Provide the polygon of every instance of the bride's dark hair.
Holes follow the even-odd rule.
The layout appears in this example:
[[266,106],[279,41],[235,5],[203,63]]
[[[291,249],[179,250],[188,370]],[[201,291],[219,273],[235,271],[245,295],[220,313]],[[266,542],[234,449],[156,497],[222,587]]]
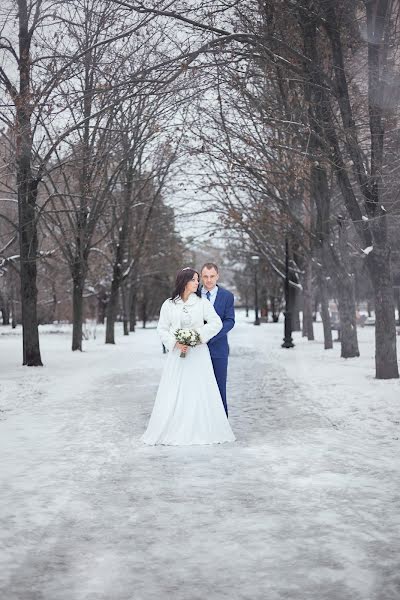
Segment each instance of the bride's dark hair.
[[[179,297],[182,297],[187,284],[193,278],[195,274],[197,274],[200,282],[200,274],[195,270],[189,267],[186,267],[180,270],[179,270],[176,277],[175,286],[171,296],[171,300],[175,302]],[[198,287],[197,294],[200,297],[200,290]]]

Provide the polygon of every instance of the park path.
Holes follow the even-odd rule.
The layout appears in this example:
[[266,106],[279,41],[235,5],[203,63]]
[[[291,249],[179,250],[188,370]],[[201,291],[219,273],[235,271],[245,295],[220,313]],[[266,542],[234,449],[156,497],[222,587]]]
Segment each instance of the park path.
[[[286,353],[279,348],[279,333],[275,326],[256,328],[243,320],[232,333],[229,381],[230,421],[237,437],[236,443],[205,447],[144,447],[138,442],[149,415],[163,363],[154,331],[140,331],[107,355],[102,374],[98,373],[82,395],[59,394],[53,385],[51,397],[36,400],[2,423],[6,434],[0,445],[7,476],[0,490],[2,513],[0,577],[0,597],[6,600],[372,600],[397,600],[399,596],[398,485],[393,468],[393,455],[386,439],[372,435],[370,430],[340,427],[323,413],[314,395],[285,371]],[[310,368],[299,355],[299,369]]]

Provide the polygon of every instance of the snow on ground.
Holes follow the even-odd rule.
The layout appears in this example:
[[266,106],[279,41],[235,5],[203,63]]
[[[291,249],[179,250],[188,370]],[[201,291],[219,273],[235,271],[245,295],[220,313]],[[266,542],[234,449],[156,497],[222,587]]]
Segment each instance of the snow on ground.
[[0,397],[1,505],[0,598],[6,600],[333,600],[397,600],[400,596],[399,563],[399,381],[374,380],[373,327],[359,330],[361,359],[340,360],[338,344],[332,351],[323,351],[321,327],[316,325],[317,342],[308,342],[295,333],[295,349],[281,349],[282,323],[255,327],[241,315],[232,333],[229,384],[230,421],[237,436],[236,443],[203,447],[145,447],[138,442],[149,416],[164,360],[155,329],[140,330],[128,337],[118,336],[117,346],[104,346],[101,328],[96,339],[85,341],[85,353],[70,353],[70,332],[41,335],[44,368],[20,368],[21,337],[0,327]]

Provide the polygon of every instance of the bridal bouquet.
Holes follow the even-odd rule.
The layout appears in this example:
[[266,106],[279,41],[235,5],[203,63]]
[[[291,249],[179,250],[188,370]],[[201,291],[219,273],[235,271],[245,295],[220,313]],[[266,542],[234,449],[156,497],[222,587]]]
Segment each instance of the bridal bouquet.
[[[200,336],[198,332],[194,330],[190,329],[179,329],[175,331],[175,337],[178,343],[189,346],[193,347],[199,344],[201,340],[200,341]],[[179,354],[182,358],[186,357],[186,353],[182,352]]]

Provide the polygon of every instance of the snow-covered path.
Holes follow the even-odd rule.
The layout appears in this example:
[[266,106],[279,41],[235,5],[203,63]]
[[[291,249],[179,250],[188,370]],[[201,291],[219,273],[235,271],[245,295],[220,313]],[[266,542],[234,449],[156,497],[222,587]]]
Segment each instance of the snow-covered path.
[[1,509],[0,597],[5,600],[248,600],[396,600],[400,597],[399,438],[400,382],[378,382],[373,379],[372,330],[360,331],[362,359],[343,362],[338,357],[338,348],[326,354],[319,344],[297,339],[295,350],[281,350],[282,324],[254,327],[242,318],[231,335],[229,398],[231,424],[238,438],[235,444],[205,447],[145,447],[138,443],[150,413],[164,359],[154,330],[140,330],[128,338],[119,338],[116,347],[105,347],[100,339],[86,343],[87,351],[80,356],[70,353],[67,335],[42,336],[45,369],[17,369],[20,340],[13,336],[0,339],[2,366],[0,388],[0,449],[2,458]]

